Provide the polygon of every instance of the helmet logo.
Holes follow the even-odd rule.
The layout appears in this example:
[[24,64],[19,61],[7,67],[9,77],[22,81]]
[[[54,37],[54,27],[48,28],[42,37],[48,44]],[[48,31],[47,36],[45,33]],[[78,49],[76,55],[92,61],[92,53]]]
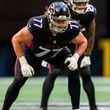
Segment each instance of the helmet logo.
[[60,12],[60,9],[58,8],[55,9],[56,12]]

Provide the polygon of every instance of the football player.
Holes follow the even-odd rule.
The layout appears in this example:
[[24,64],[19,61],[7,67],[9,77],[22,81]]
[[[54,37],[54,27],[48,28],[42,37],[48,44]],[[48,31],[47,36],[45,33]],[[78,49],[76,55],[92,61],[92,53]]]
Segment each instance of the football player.
[[[87,41],[86,39],[80,30],[79,26],[76,21],[69,19],[71,18],[69,9],[67,5],[62,2],[55,2],[51,4],[50,5],[47,11],[46,15],[37,16],[33,17],[28,21],[27,26],[24,27],[19,31],[12,37],[12,43],[15,53],[17,57],[15,68],[15,77],[12,83],[9,87],[6,93],[3,105],[2,110],[9,110],[9,109],[18,96],[19,92],[25,83],[28,78],[36,74],[35,70],[36,70],[38,62],[44,60],[57,68],[59,68],[69,75],[67,76],[69,77],[74,76],[77,80],[79,76],[77,75],[79,74],[73,74],[73,70],[76,70],[78,66],[77,63],[79,58],[84,52],[87,46]],[[71,43],[69,42],[74,43],[78,46],[75,50],[73,56],[70,51],[67,47],[68,43]]]
[[[80,59],[78,63],[79,67],[79,71],[75,70],[74,73],[80,74],[83,83],[83,87],[87,95],[89,102],[90,110],[98,110],[97,106],[96,105],[95,93],[94,86],[93,82],[91,78],[90,67],[91,63],[90,56],[91,56],[94,44],[95,31],[96,25],[95,23],[96,9],[93,5],[89,4],[89,0],[63,0],[68,6],[70,10],[71,16],[71,18],[77,20],[78,24],[79,23],[81,30],[85,35],[88,41],[88,45],[84,53]],[[59,75],[57,70],[57,73],[56,71],[51,74],[48,74],[44,82],[42,90],[41,108],[45,108],[47,107],[48,99],[52,90],[54,86],[54,81],[55,83],[56,77]],[[79,83],[77,79],[73,79],[73,81],[69,82],[71,86],[67,87],[69,88],[69,93],[74,95],[71,96],[74,96],[71,102],[74,109],[75,109],[79,108],[80,96],[80,87],[78,86],[74,86],[76,83],[78,85]],[[73,47],[74,47],[73,44],[69,44],[68,46],[73,53],[73,49],[74,51]],[[73,85],[74,87],[73,89]]]

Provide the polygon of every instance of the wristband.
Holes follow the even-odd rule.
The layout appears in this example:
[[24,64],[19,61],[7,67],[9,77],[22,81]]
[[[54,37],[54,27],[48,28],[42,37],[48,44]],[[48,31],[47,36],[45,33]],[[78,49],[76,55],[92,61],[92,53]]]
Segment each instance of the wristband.
[[74,55],[72,55],[76,58],[77,62],[79,58],[79,54],[78,53],[74,53]]
[[27,60],[26,60],[25,56],[21,56],[19,59],[21,66],[23,64],[27,64]]

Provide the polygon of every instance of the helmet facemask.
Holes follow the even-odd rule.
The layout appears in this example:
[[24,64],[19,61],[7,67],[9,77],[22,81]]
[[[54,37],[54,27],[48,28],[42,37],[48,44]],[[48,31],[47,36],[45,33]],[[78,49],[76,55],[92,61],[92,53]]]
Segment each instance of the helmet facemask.
[[71,6],[72,10],[78,14],[84,14],[89,2],[89,0],[68,0],[71,4]]
[[68,27],[69,23],[69,19],[66,18],[67,19],[62,19],[64,17],[65,18],[65,16],[61,16],[61,19],[57,19],[59,18],[56,19],[52,19],[51,17],[49,25],[52,30],[58,33],[62,33],[65,32]]

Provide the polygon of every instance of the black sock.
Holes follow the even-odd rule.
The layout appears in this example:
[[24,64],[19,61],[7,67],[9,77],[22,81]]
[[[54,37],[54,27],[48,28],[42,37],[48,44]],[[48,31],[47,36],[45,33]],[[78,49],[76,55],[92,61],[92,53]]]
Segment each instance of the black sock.
[[81,71],[82,80],[83,84],[83,87],[87,95],[90,107],[91,108],[96,108],[96,104],[95,95],[94,85],[91,78],[90,72],[90,68],[88,67],[84,67],[86,68],[82,68]]
[[41,103],[41,107],[47,107],[49,97],[54,87],[54,83],[56,79],[56,78],[58,75],[58,73],[52,73],[47,75],[45,80],[44,81],[42,89],[42,96]]
[[24,84],[26,80],[25,78],[16,78],[18,79],[15,78],[11,85],[9,87],[6,93],[3,105],[2,110],[9,110],[9,109],[18,96],[20,89]]
[[74,70],[76,71],[70,71],[72,72],[68,74],[68,88],[71,99],[72,107],[72,109],[76,109],[79,108],[80,100],[80,83],[79,74],[78,70]]

